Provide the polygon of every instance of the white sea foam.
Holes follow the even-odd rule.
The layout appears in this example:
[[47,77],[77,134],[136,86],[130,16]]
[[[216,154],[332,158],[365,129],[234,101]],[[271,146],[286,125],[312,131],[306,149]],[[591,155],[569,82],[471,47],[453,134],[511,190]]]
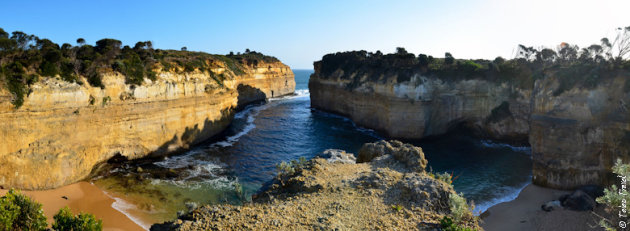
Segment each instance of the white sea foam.
[[243,111],[239,112],[235,115],[235,119],[241,119],[246,118],[246,124],[241,131],[231,136],[226,137],[225,140],[219,141],[212,144],[211,147],[227,147],[232,145],[240,139],[240,138],[248,133],[256,127],[254,123],[256,117],[260,111],[265,109],[269,107],[269,103],[264,105],[248,106]]
[[509,148],[516,152],[521,152],[529,154],[531,154],[531,147],[523,146],[513,146],[508,144],[502,143],[497,143],[490,140],[481,140],[481,145],[485,147],[496,148]]
[[196,162],[194,158],[194,156],[198,155],[203,154],[203,150],[201,149],[195,149],[188,151],[186,154],[182,155],[167,157],[163,160],[158,162],[154,162],[155,165],[165,168],[183,168],[188,166]]
[[[246,124],[241,131],[233,135],[226,137],[225,140],[215,142],[210,147],[227,147],[231,146],[236,142],[243,136],[247,134],[252,130],[256,128],[255,121],[256,117],[261,111],[266,109],[277,104],[265,104],[263,105],[252,105],[248,106],[242,111],[235,114],[234,119],[242,119],[246,118]],[[276,98],[269,99],[269,101],[282,101],[290,99],[302,98],[310,96],[310,93],[308,89],[300,89],[296,90],[294,94]]]
[[213,144],[212,146],[219,147],[227,147],[232,145],[237,141],[243,136],[245,135],[255,128],[256,128],[255,124],[253,123],[254,119],[254,115],[250,115],[250,117],[248,117],[247,123],[241,131],[234,135],[227,137],[224,141],[220,141]]
[[517,198],[521,191],[528,185],[531,180],[529,180],[521,186],[517,188],[515,187],[503,187],[496,190],[498,190],[506,192],[504,196],[493,199],[480,204],[477,204],[474,211],[472,212],[476,215],[478,215],[484,212],[489,208],[500,203],[505,202],[511,201]]
[[103,191],[107,196],[115,200],[114,204],[113,202],[111,206],[111,207],[125,215],[127,217],[135,223],[142,227],[145,230],[149,230],[152,224],[144,222],[138,218],[133,216],[129,213],[129,211],[134,210],[138,210],[138,208],[134,205],[120,198],[115,197],[104,191]]
[[180,188],[185,188],[189,190],[194,190],[206,188],[211,188],[221,190],[230,190],[234,189],[234,185],[238,182],[238,179],[231,179],[225,176],[219,176],[209,179],[205,179],[202,181],[193,181],[185,179],[179,180],[172,180],[152,179],[150,183],[153,185],[174,185]]
[[223,174],[226,170],[226,165],[215,158],[208,160],[200,159],[196,158],[200,156],[207,158],[204,154],[203,150],[197,149],[190,151],[187,155],[175,156],[153,164],[155,164],[161,167],[168,168],[185,168],[180,174],[179,178],[172,180],[152,179],[150,183],[155,185],[166,184],[176,185],[183,188],[194,189],[210,186],[217,189],[232,189],[237,179],[231,179]]
[[295,90],[294,94],[284,96],[275,98],[270,98],[269,101],[278,101],[290,99],[301,98],[305,98],[310,96],[310,93],[308,89],[298,89],[300,90]]

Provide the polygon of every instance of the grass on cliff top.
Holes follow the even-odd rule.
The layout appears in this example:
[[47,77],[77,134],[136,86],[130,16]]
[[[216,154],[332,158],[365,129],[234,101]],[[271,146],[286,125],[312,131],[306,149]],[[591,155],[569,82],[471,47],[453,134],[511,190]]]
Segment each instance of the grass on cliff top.
[[[228,75],[244,75],[246,67],[256,67],[267,63],[280,62],[275,57],[267,56],[248,49],[243,53],[223,55],[214,55],[201,52],[191,52],[182,47],[182,51],[154,49],[151,41],[137,42],[133,47],[128,45],[123,46],[121,41],[109,38],[98,40],[95,45],[85,44],[85,39],[79,38],[76,45],[65,43],[60,46],[52,41],[18,31],[9,34],[0,27],[0,84],[12,94],[13,98],[12,102],[17,109],[22,105],[24,98],[30,91],[30,86],[38,81],[42,76],[59,78],[64,81],[104,88],[102,81],[102,73],[113,71],[121,73],[125,76],[125,83],[133,85],[141,85],[146,79],[156,81],[158,70],[182,73],[198,71],[214,75],[211,70],[220,67],[226,67]],[[222,86],[223,77],[214,79]],[[82,82],[84,78],[88,83]]]

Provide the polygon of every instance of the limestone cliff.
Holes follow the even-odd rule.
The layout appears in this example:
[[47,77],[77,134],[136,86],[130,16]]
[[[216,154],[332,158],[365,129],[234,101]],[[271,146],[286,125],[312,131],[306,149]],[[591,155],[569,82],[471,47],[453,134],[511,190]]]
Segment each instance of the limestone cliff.
[[[612,177],[610,169],[616,158],[630,159],[630,114],[628,110],[630,99],[630,82],[627,70],[599,66],[577,65],[573,67],[549,67],[535,74],[529,69],[512,68],[507,65],[497,68],[509,73],[508,78],[491,70],[463,78],[456,76],[466,71],[461,62],[440,73],[430,73],[411,59],[396,57],[372,57],[362,52],[330,54],[314,64],[315,70],[309,81],[310,94],[312,107],[348,116],[359,125],[378,130],[390,137],[414,139],[445,133],[455,127],[462,125],[471,128],[481,136],[512,142],[531,143],[533,155],[533,182],[543,186],[564,189],[570,189],[587,184],[609,184]],[[492,68],[493,63],[487,65]]]
[[[130,159],[144,157],[148,155],[160,155],[188,148],[221,132],[230,124],[236,108],[248,103],[293,93],[295,86],[293,74],[289,67],[279,62],[243,66],[242,73],[235,74],[227,69],[225,63],[217,63],[211,70],[202,72],[198,70],[192,72],[158,71],[156,81],[145,79],[143,84],[139,86],[125,84],[125,78],[121,73],[111,71],[102,73],[103,88],[63,81],[53,77],[46,77],[31,86],[31,92],[25,99],[23,106],[17,109],[10,103],[11,95],[6,90],[0,91],[0,167],[0,186],[33,189],[53,188],[78,181],[88,176],[94,166],[118,154]],[[220,83],[213,75],[220,75],[225,79]]]
[[586,88],[576,86],[557,94],[560,83],[558,76],[552,76],[536,82],[532,99],[532,107],[530,140],[533,154],[533,182],[543,186],[568,189],[587,184],[602,184],[609,185],[617,181],[609,170],[617,158],[622,158],[626,163],[630,156],[630,114],[628,110],[630,99],[630,80],[626,74],[620,74],[609,78],[601,78],[596,87]]
[[416,71],[395,70],[381,75],[368,71],[364,72],[348,73],[349,70],[338,69],[327,75],[322,72],[321,63],[315,63],[315,72],[308,81],[312,107],[345,115],[349,117],[359,125],[374,129],[394,138],[419,139],[427,136],[443,134],[455,127],[463,124],[473,128],[482,135],[498,139],[526,142],[529,127],[528,123],[530,90],[517,88],[507,83],[496,83],[481,79],[446,80]]

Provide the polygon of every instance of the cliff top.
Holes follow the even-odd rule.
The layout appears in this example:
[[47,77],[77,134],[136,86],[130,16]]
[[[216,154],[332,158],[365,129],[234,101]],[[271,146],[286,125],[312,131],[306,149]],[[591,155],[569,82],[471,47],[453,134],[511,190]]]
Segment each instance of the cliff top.
[[601,44],[595,44],[581,49],[575,45],[563,43],[555,49],[545,48],[536,48],[519,45],[516,58],[508,60],[498,56],[495,60],[471,59],[455,59],[453,55],[447,52],[443,58],[434,57],[423,54],[415,55],[399,47],[395,53],[384,54],[379,51],[375,52],[359,51],[341,52],[325,55],[321,60],[314,63],[316,78],[350,81],[345,87],[353,89],[366,82],[394,82],[399,83],[408,81],[415,75],[438,78],[447,81],[473,79],[482,79],[495,82],[508,82],[518,87],[529,89],[533,88],[534,81],[551,75],[559,77],[562,87],[558,93],[575,85],[587,87],[594,87],[601,78],[613,77],[630,72],[630,62],[627,58],[630,52],[630,26],[622,29],[616,39],[612,40],[603,37]]
[[352,230],[374,229],[431,230],[441,226],[440,221],[447,221],[452,218],[459,227],[479,228],[476,220],[469,211],[458,206],[465,205],[449,183],[437,179],[424,171],[423,167],[426,163],[421,149],[395,141],[381,141],[376,143],[366,144],[358,156],[367,163],[354,163],[354,156],[341,150],[328,150],[324,152],[325,158],[320,157],[307,161],[296,161],[291,164],[280,164],[279,173],[271,187],[254,199],[254,203],[241,206],[225,205],[203,206],[181,216],[175,221],[153,226],[151,230],[213,230],[217,229],[294,230],[327,229]]
[[206,73],[221,85],[223,80],[237,76],[242,75],[252,68],[266,67],[270,68],[279,64],[283,66],[277,58],[265,55],[248,49],[243,53],[223,55],[215,55],[202,52],[192,52],[183,47],[181,51],[154,49],[151,41],[138,42],[132,47],[128,45],[123,46],[122,41],[107,38],[97,41],[95,45],[86,44],[84,39],[78,39],[76,46],[66,43],[60,46],[52,41],[18,31],[12,32],[11,36],[0,27],[0,88],[10,92],[13,97],[12,103],[18,108],[22,105],[24,96],[30,93],[32,85],[47,77],[57,78],[70,83],[87,84],[91,86],[105,88],[103,81],[103,74],[109,72],[121,73],[126,84],[135,85],[141,85],[147,79],[155,81],[159,72],[169,72],[182,73],[199,72]]

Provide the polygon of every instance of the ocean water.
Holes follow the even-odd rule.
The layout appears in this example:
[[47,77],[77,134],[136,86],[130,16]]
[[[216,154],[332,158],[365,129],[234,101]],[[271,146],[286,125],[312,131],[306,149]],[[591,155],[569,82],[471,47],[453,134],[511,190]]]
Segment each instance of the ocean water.
[[[271,100],[264,104],[252,105],[237,114],[233,123],[224,134],[185,153],[160,159],[142,160],[121,164],[114,164],[105,168],[103,176],[96,178],[94,183],[117,199],[115,206],[129,215],[143,221],[143,226],[175,218],[177,213],[194,204],[239,203],[246,201],[266,182],[272,179],[276,171],[275,166],[282,161],[289,161],[301,157],[312,158],[326,149],[334,148],[356,153],[363,143],[376,141],[382,139],[375,131],[356,126],[349,118],[311,109],[308,88],[308,79],[313,70],[294,70],[296,81],[296,95]],[[413,143],[423,148],[431,170],[435,172],[448,172],[458,177],[453,182],[455,189],[477,205],[476,211],[480,212],[497,203],[514,199],[525,185],[531,181],[531,150],[527,147],[517,147],[475,138],[465,133],[455,133]]]

